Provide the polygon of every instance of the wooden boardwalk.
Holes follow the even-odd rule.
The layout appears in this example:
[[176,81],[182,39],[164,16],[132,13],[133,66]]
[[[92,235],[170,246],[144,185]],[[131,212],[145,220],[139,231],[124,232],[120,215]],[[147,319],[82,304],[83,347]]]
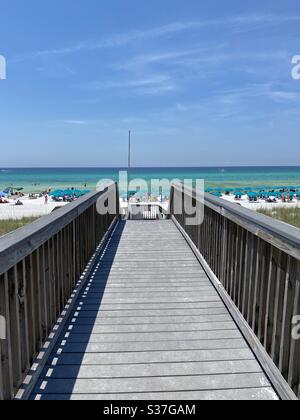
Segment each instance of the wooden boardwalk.
[[32,394],[30,399],[130,399],[277,399],[276,393],[230,315],[227,309],[190,248],[172,221],[129,221],[119,223],[80,296],[73,312]]

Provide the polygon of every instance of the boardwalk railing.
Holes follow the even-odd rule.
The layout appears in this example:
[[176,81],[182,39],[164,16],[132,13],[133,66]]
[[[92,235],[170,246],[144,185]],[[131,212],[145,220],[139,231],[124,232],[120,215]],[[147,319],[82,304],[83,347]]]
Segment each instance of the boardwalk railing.
[[[204,198],[205,213],[203,225],[191,226],[186,223],[187,214],[174,214],[174,199],[192,200],[194,206],[200,206],[194,190],[183,189],[181,184],[176,184],[172,187],[170,204],[171,214],[191,239],[194,245],[208,265],[212,273],[222,285],[248,324],[254,334],[266,351],[267,363],[270,371],[284,394],[285,382],[281,383],[282,376],[286,380],[297,397],[300,398],[300,337],[296,337],[300,330],[296,317],[300,315],[300,230],[291,226],[225,201],[206,194]],[[282,375],[272,368],[272,360]],[[253,346],[257,347],[254,341]]]
[[[94,192],[63,208],[19,230],[0,238],[0,400],[12,398],[24,379],[41,346],[45,341],[63,310],[78,280],[88,264],[96,249],[117,216],[110,214],[100,215],[97,211],[97,204],[101,203],[106,206],[108,201],[116,198],[119,204],[117,184],[112,184],[102,192]],[[116,213],[120,212],[117,207]]]
[[128,220],[162,220],[164,217],[164,211],[167,215],[168,212],[164,210],[162,206],[158,204],[148,203],[150,204],[145,204],[131,203],[129,206],[127,217]]

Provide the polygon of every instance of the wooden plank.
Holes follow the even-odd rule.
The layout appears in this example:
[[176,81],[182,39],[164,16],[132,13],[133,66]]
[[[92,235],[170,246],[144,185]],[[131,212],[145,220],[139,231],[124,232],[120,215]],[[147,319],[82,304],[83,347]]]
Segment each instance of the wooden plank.
[[259,400],[270,401],[278,400],[278,397],[272,388],[263,387],[262,388],[235,389],[200,391],[157,392],[149,393],[131,393],[109,394],[72,394],[36,394],[32,395],[32,400],[97,400],[112,401],[116,400],[120,401],[137,400],[178,401],[176,400],[197,401],[214,401],[218,400],[229,401],[255,401]]
[[37,385],[34,392],[37,393],[61,393],[63,394],[74,393],[121,393],[126,390],[132,392],[138,393],[145,392],[162,392],[175,390],[180,391],[192,391],[220,389],[245,388],[270,387],[270,385],[263,373],[248,373],[246,374],[238,374],[193,376],[137,378],[98,379],[79,379],[75,381],[72,379],[56,379],[46,378]]
[[68,343],[104,343],[127,342],[136,342],[140,341],[144,342],[151,341],[183,341],[206,340],[229,339],[234,339],[241,338],[241,333],[236,329],[223,330],[202,331],[190,332],[164,332],[142,333],[123,333],[91,334],[70,334],[70,336],[67,340]]
[[144,299],[144,296],[148,301],[150,300],[160,298],[162,299],[167,298],[172,299],[173,297],[177,298],[184,295],[184,299],[188,299],[195,296],[199,295],[199,299],[206,299],[219,298],[217,293],[214,289],[210,288],[202,293],[197,293],[194,291],[188,291],[184,292],[178,291],[173,291],[151,292],[147,292],[140,291],[134,292],[123,292],[125,293],[114,292],[106,291],[108,290],[93,293],[93,291],[88,291],[88,296],[86,300],[98,299],[103,296],[103,301],[109,300],[130,299]]
[[248,348],[248,347],[243,338],[234,339],[230,338],[231,339],[200,340],[178,341],[179,340],[159,341],[121,342],[111,343],[70,343],[66,342],[63,346],[57,345],[56,350],[57,354],[70,353],[79,353],[83,354],[88,353],[127,352],[163,351],[192,350],[204,350],[227,349],[237,349]]
[[[155,297],[125,298],[127,297],[120,298],[106,297],[102,300],[103,304],[112,304],[116,305],[121,304],[147,304],[160,303],[164,304],[193,303],[205,302],[206,304],[210,302],[213,303],[219,300],[217,293],[213,295],[207,296],[202,295],[194,297],[174,297],[170,296],[160,297]],[[87,298],[86,297],[85,301],[91,303],[95,303],[99,302],[99,299]]]
[[45,369],[42,375],[46,378],[57,379],[75,379],[77,381],[82,379],[123,378],[157,377],[174,376],[189,376],[212,375],[216,375],[252,373],[261,373],[261,369],[257,362],[254,360],[232,361],[194,362],[174,363],[174,362],[147,364],[140,363],[136,364],[100,365],[96,365],[90,366],[86,365],[82,366],[53,366]]
[[[122,324],[127,325],[134,325],[147,324],[151,325],[160,324],[166,325],[195,324],[200,325],[209,323],[228,322],[232,323],[232,318],[228,314],[222,315],[207,315],[191,316],[187,315],[173,316],[169,316],[161,317],[161,315],[154,317],[141,316],[128,317],[124,316],[120,317],[100,317],[99,322],[102,325],[118,325]],[[98,314],[96,311],[93,318],[93,313],[84,311],[79,314],[76,320],[77,325],[82,319],[80,318],[86,318],[86,317],[95,322]]]
[[190,323],[191,322],[181,323],[139,323],[133,321],[131,324],[125,321],[125,323],[115,323],[95,325],[92,327],[91,325],[79,326],[75,323],[75,325],[69,327],[68,333],[73,333],[69,336],[72,340],[73,335],[90,334],[108,334],[131,333],[163,332],[181,332],[214,331],[222,330],[223,331],[236,329],[236,326],[232,320],[225,322],[220,321],[216,322]]
[[[167,293],[170,291],[170,287],[149,287],[152,285],[146,285],[143,287],[135,287],[131,286],[123,287],[112,287],[108,284],[107,286],[95,286],[93,282],[92,284],[84,289],[84,291],[89,292],[89,295],[94,294],[102,294],[105,292],[106,295],[113,294],[122,294],[126,295],[131,294],[135,294],[133,295],[144,293],[142,294],[157,293]],[[196,286],[184,287],[176,286],[172,285],[172,290],[176,293],[204,293],[213,291],[210,284],[208,283],[203,286]]]
[[54,354],[49,358],[48,366],[73,365],[79,365],[81,366],[88,365],[92,366],[97,365],[114,365],[125,364],[144,363],[187,362],[209,362],[220,361],[218,362],[241,360],[254,360],[254,357],[252,353],[248,348],[240,349],[236,349],[197,350],[173,351],[168,350],[164,351],[155,351],[127,352],[115,353],[111,352],[107,353],[85,353],[85,355],[73,353],[64,353],[60,355]]
[[[215,301],[211,302],[202,301],[204,302],[177,302],[173,303],[171,302],[167,302],[159,303],[161,302],[139,303],[107,303],[101,302],[100,311],[122,310],[143,310],[171,309],[205,309],[220,308],[224,308],[224,303],[220,300]],[[77,304],[81,304],[85,303],[88,304],[86,299],[80,299]]]
[[112,289],[112,291],[116,289],[120,289],[126,291],[129,289],[153,288],[151,289],[166,288],[168,291],[170,287],[179,288],[194,288],[196,289],[204,287],[211,286],[210,282],[206,279],[197,279],[184,282],[176,279],[169,279],[157,281],[146,280],[144,281],[136,281],[133,279],[128,280],[128,279],[122,281],[122,279],[116,280],[110,280],[104,279],[100,281],[93,279],[88,283],[96,288],[103,288]]
[[95,318],[100,318],[99,322],[102,322],[102,319],[111,318],[115,318],[134,317],[135,319],[139,318],[152,317],[153,321],[158,318],[159,319],[163,319],[166,317],[180,317],[183,321],[188,317],[193,316],[197,316],[198,321],[203,315],[208,316],[228,315],[227,311],[224,307],[216,308],[205,308],[193,309],[187,308],[175,309],[152,309],[118,310],[104,310],[98,305],[89,305],[84,303],[76,308],[83,312],[92,311],[90,319],[95,321]]

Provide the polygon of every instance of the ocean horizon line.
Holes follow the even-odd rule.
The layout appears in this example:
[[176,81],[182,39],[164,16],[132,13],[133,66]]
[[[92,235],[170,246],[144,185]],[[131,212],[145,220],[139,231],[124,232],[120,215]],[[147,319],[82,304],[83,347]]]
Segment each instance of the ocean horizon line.
[[[300,165],[216,165],[208,166],[210,165],[200,166],[169,166],[132,166],[130,170],[139,169],[201,169],[226,169],[253,168],[300,168]],[[103,169],[105,170],[110,169],[127,170],[127,166],[0,166],[0,170],[33,170],[54,169],[52,170],[61,169]]]

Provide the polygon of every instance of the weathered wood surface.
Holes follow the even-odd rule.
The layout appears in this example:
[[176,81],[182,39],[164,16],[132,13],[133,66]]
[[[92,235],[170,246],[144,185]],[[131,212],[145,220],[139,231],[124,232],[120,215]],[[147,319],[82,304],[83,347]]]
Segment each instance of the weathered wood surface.
[[32,399],[202,399],[278,399],[275,392],[215,289],[208,279],[187,243],[171,221],[129,221],[120,222],[105,251],[101,256],[84,289],[76,302],[76,306],[31,396]]

